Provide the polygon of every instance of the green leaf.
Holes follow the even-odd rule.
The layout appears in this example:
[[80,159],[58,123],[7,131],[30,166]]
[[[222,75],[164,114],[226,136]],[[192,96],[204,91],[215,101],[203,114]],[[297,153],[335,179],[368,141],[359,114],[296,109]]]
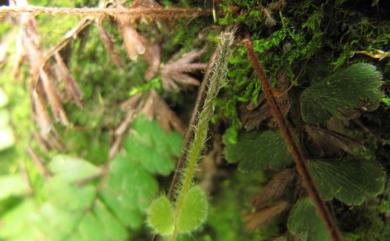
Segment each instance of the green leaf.
[[107,179],[106,185],[102,191],[102,198],[118,217],[122,223],[131,227],[136,228],[140,227],[143,223],[143,215],[153,198],[156,194],[158,189],[158,183],[150,173],[146,171],[141,164],[131,160],[130,156],[126,153],[119,153],[113,161],[111,167],[111,171]]
[[309,161],[308,164],[309,170],[318,189],[321,195],[325,200],[329,200],[335,198],[349,205],[359,205],[367,199],[372,198],[383,192],[385,180],[385,174],[383,168],[379,162],[366,160],[342,160],[341,159],[328,161],[322,160],[317,160]]
[[168,235],[172,233],[173,232],[174,224],[174,212],[171,204],[169,200],[166,196],[162,196],[155,200],[154,200],[149,209],[148,214],[148,222],[151,227],[158,233],[162,235]]
[[277,169],[288,165],[292,163],[292,159],[282,138],[276,131],[267,130],[263,132],[254,132],[244,133],[239,135],[237,144],[227,144],[224,150],[225,158],[231,163],[239,162],[239,169],[246,171],[257,171],[261,169],[268,168]]
[[51,172],[56,175],[56,177],[64,179],[68,182],[72,182],[84,179],[90,177],[92,177],[99,174],[101,170],[97,167],[90,163],[82,159],[65,155],[58,155],[53,157],[51,162],[49,163],[48,167]]
[[304,90],[301,96],[301,110],[303,120],[308,123],[322,123],[327,120],[332,116],[335,116],[339,118],[343,118],[342,111],[357,108],[368,109],[376,109],[384,95],[380,90],[382,76],[372,64],[360,63],[359,64],[355,64],[330,76],[323,81],[312,85]]
[[16,195],[14,196],[21,195],[27,193],[28,189],[28,185],[27,185],[26,181],[21,175],[15,174],[15,175],[0,176],[0,200],[2,200],[9,197],[9,196]]
[[123,226],[117,218],[102,202],[98,201],[95,206],[95,207],[94,211],[98,219],[99,219],[106,234],[107,238],[106,240],[111,240],[113,241],[118,240],[128,240],[128,236],[127,231],[125,226]]
[[316,211],[314,206],[309,198],[303,198],[298,200],[290,212],[287,223],[288,230],[302,241],[331,241],[331,239],[322,220],[318,215]]
[[188,192],[184,198],[182,209],[180,214],[177,218],[177,228],[178,232],[183,233],[188,233],[200,227],[205,221],[207,217],[208,204],[205,192],[198,186],[193,186]]
[[140,116],[133,122],[131,131],[125,142],[125,149],[128,153],[130,158],[135,161],[138,161],[147,170],[152,173],[155,173],[163,175],[168,175],[174,170],[176,159],[180,154],[182,147],[183,137],[177,132],[167,132],[162,129],[158,123],[154,121],[150,121],[143,116]]

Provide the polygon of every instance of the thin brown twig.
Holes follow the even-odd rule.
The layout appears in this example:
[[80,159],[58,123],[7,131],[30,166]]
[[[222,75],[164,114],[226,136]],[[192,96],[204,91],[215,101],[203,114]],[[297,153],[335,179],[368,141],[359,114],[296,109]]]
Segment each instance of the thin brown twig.
[[320,216],[323,220],[330,235],[333,241],[342,241],[343,239],[337,226],[325,203],[322,199],[316,187],[310,174],[302,153],[298,146],[295,142],[287,121],[283,115],[277,103],[265,73],[264,69],[258,59],[253,48],[252,43],[248,37],[243,42],[247,50],[248,56],[251,62],[255,72],[261,83],[263,92],[268,106],[273,117],[277,122],[282,136],[288,147],[288,149],[294,160],[296,165],[297,171],[301,179],[306,190],[313,201]]
[[29,146],[26,149],[26,150],[30,156],[33,162],[36,166],[39,172],[45,177],[50,177],[51,175],[50,171],[47,169],[43,161],[33,149]]
[[190,17],[204,15],[210,15],[212,11],[208,9],[194,8],[157,8],[151,7],[147,8],[143,7],[135,8],[98,8],[94,7],[90,8],[77,8],[55,7],[42,7],[38,6],[16,7],[2,6],[4,7],[0,7],[0,14],[20,14],[29,13],[35,15],[47,14],[50,15],[63,15],[100,17],[103,16],[112,16],[125,15],[132,18],[137,18],[145,16],[149,18],[177,18]]

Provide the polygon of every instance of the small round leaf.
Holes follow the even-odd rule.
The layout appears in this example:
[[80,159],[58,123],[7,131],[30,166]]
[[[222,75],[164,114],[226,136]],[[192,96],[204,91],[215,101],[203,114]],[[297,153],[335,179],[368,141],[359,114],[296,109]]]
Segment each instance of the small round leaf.
[[183,233],[187,233],[193,231],[199,227],[203,224],[207,217],[207,213],[208,205],[206,195],[204,191],[198,186],[193,186],[188,192],[184,198],[182,211],[178,217],[177,222],[177,228],[178,232]]
[[173,209],[171,204],[169,200],[166,196],[162,196],[157,199],[153,201],[149,209],[148,216],[148,222],[151,227],[158,233],[162,235],[168,235],[172,233],[174,224],[174,220]]

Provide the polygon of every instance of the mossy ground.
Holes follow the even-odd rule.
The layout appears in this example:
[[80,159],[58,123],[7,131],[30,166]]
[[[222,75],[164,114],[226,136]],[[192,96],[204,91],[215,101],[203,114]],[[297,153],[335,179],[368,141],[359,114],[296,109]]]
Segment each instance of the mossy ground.
[[[389,96],[390,67],[389,58],[378,60],[362,54],[352,55],[353,51],[363,51],[374,52],[378,50],[389,51],[390,41],[390,5],[388,1],[317,0],[285,1],[226,0],[217,2],[218,17],[215,22],[209,17],[148,25],[139,25],[140,32],[159,42],[162,49],[162,61],[166,62],[175,54],[206,46],[207,51],[202,60],[207,60],[216,44],[218,32],[228,26],[238,26],[240,38],[250,34],[255,50],[265,67],[267,74],[275,86],[281,76],[286,76],[293,96],[298,96],[309,85],[353,63],[366,62],[374,64],[383,75],[383,90]],[[65,108],[73,124],[70,128],[56,126],[67,153],[79,156],[97,164],[103,164],[106,160],[112,139],[112,129],[119,125],[126,114],[117,106],[129,97],[134,88],[143,90],[156,89],[186,122],[189,118],[197,88],[189,88],[180,93],[166,93],[159,84],[145,87],[143,76],[147,64],[142,60],[136,63],[128,61],[117,28],[109,20],[104,25],[114,37],[117,48],[125,65],[122,71],[115,68],[98,37],[96,26],[90,26],[67,50],[70,69],[80,85],[83,93],[84,108],[80,109],[73,104],[67,104]],[[232,240],[266,240],[286,231],[279,222],[273,222],[262,229],[251,233],[244,229],[242,214],[248,207],[249,198],[262,185],[263,173],[249,176],[237,172],[232,165],[218,170],[225,175],[215,181],[218,190],[211,194],[211,212],[207,223],[202,229],[182,240]],[[236,143],[238,134],[243,128],[238,107],[242,104],[258,104],[261,87],[254,76],[244,48],[238,40],[229,61],[228,76],[220,95],[216,100],[216,113],[213,119],[213,135],[223,135],[225,143]],[[29,144],[36,148],[37,143],[30,143],[30,131],[34,128],[29,116],[31,104],[26,90],[29,77],[27,64],[22,70],[20,80],[15,82],[11,77],[11,66],[2,66],[0,87],[4,89],[12,102],[7,105],[19,144],[1,153],[0,173],[16,173],[22,161],[28,159],[24,148]],[[347,234],[347,241],[381,241],[390,238],[388,218],[390,212],[389,195],[385,194],[378,199],[368,202],[364,206],[351,210],[335,201],[333,210],[343,223],[341,227]],[[390,150],[388,144],[378,145],[371,142],[377,138],[390,140],[389,110],[390,106],[384,102],[376,111],[362,114],[360,122],[371,131],[368,135],[356,125],[352,125],[353,133],[358,137],[368,136],[365,143],[390,173]],[[38,24],[42,39],[42,46],[46,48],[58,42],[66,31],[75,25],[79,19],[75,17],[38,16]],[[65,6],[69,7],[96,6],[98,2],[89,0],[67,1],[33,0],[31,4],[43,6]],[[212,7],[207,1],[186,0],[174,1],[162,0],[164,6],[186,6]],[[291,121],[298,126],[301,121],[296,115],[299,99],[293,99]],[[0,212],[12,207],[19,199],[2,201]],[[136,238],[144,238],[147,232],[145,228],[132,236]],[[0,22],[0,34],[7,32],[10,27]],[[26,167],[36,174],[30,163]],[[55,153],[47,153],[42,155],[48,158]],[[166,179],[160,183],[169,183]]]

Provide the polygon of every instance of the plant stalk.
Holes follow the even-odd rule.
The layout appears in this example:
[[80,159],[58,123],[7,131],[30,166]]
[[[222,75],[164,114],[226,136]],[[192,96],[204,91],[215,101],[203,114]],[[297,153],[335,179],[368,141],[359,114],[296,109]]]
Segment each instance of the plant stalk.
[[[207,81],[208,87],[202,110],[197,118],[197,122],[193,132],[193,140],[188,151],[183,174],[180,181],[180,187],[178,190],[175,208],[175,223],[173,232],[169,240],[171,241],[175,241],[178,233],[176,220],[181,215],[183,202],[185,197],[192,186],[195,172],[207,138],[210,120],[214,110],[213,102],[219,91],[220,87],[220,83],[226,76],[226,71],[228,59],[230,52],[230,48],[234,39],[234,31],[222,33],[220,43],[216,51],[215,62],[211,65],[208,77],[205,81]],[[213,61],[214,57],[210,60]]]
[[302,153],[298,146],[295,142],[287,121],[283,115],[276,101],[262,65],[259,61],[254,51],[252,43],[249,38],[246,38],[243,43],[247,50],[248,56],[251,62],[255,72],[261,83],[262,89],[268,106],[273,117],[277,122],[281,133],[290,153],[294,159],[298,173],[309,196],[315,204],[317,212],[323,220],[330,235],[333,241],[342,241],[343,239],[337,226],[325,203],[320,196],[311,176]]

